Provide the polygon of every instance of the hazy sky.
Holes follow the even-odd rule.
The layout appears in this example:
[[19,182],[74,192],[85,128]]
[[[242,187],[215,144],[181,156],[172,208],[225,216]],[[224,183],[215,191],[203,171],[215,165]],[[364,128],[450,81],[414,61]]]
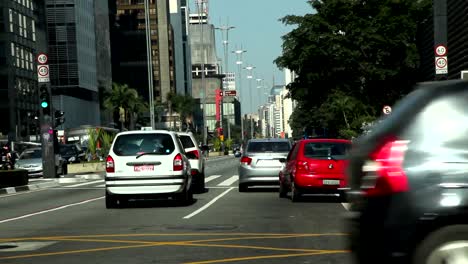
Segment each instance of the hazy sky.
[[[279,70],[273,62],[282,53],[282,36],[289,32],[292,28],[282,24],[279,19],[287,15],[302,15],[313,12],[311,7],[306,0],[208,0],[209,13],[210,23],[216,26],[225,26],[229,18],[229,26],[235,26],[235,29],[229,30],[229,50],[232,51],[241,46],[247,51],[244,55],[244,65],[249,64],[256,67],[254,70],[254,79],[252,84],[253,89],[257,87],[256,78],[261,78],[265,80],[264,85],[271,87],[274,75],[276,84],[284,84],[284,76],[283,72]],[[216,32],[218,51],[218,58],[224,59],[221,30]],[[237,71],[236,60],[236,55],[229,52],[228,67],[229,71]],[[257,96],[253,92],[254,101],[254,105],[258,105],[264,101],[265,96],[257,88]],[[244,80],[242,91],[242,98],[244,99],[248,92],[248,82]],[[195,0],[191,0],[192,12],[196,12],[195,5]],[[245,80],[246,72],[242,73]]]

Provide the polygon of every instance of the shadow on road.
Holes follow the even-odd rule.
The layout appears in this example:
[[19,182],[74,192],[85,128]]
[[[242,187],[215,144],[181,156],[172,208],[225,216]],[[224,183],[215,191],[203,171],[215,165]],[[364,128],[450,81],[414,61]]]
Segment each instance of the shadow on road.
[[278,192],[278,187],[274,186],[270,186],[272,187],[249,187],[246,192],[249,193],[265,193],[274,192]]
[[185,207],[194,205],[197,201],[197,199],[193,199],[190,203],[184,203],[180,201],[169,199],[137,199],[133,200],[130,200],[123,203],[120,207],[121,208],[129,209],[136,208],[134,209],[141,208],[157,208],[178,207]]
[[334,195],[303,195],[299,200],[298,202],[311,203],[339,203],[346,202],[341,197]]

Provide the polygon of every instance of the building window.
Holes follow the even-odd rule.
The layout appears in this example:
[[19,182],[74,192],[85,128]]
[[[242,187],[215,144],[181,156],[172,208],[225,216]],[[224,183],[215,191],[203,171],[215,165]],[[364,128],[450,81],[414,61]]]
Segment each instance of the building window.
[[13,17],[13,12],[10,8],[9,10],[9,18],[10,32],[14,32],[14,28]]
[[24,37],[26,38],[28,37],[27,28],[27,20],[26,16],[23,16],[23,24],[24,28],[23,26],[24,33]]
[[35,41],[36,41],[36,37],[35,26],[35,22],[33,19],[31,24],[32,28],[31,26],[32,30],[32,40]]

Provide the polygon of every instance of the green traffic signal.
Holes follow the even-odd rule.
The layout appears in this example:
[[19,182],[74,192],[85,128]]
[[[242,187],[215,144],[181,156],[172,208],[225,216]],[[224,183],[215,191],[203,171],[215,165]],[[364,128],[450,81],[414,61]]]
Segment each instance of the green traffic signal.
[[46,101],[42,101],[41,104],[42,109],[43,108],[47,108],[48,106],[48,102]]

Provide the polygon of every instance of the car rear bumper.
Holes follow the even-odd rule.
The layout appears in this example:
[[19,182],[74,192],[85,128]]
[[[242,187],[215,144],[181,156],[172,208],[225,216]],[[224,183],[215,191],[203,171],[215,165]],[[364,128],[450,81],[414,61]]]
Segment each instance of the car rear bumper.
[[106,184],[106,192],[113,194],[161,194],[178,193],[184,190],[188,183],[187,179],[179,176],[177,177],[151,178],[138,179],[126,177],[118,177],[106,178],[105,182]]
[[348,190],[347,185],[345,180],[345,176],[342,174],[335,174],[305,175],[296,175],[295,180],[296,187],[305,191],[308,190],[318,189],[327,190]]
[[265,184],[279,184],[279,173],[282,168],[254,168],[248,167],[241,165],[239,168],[239,183],[244,184],[250,183],[252,184],[256,183]]

